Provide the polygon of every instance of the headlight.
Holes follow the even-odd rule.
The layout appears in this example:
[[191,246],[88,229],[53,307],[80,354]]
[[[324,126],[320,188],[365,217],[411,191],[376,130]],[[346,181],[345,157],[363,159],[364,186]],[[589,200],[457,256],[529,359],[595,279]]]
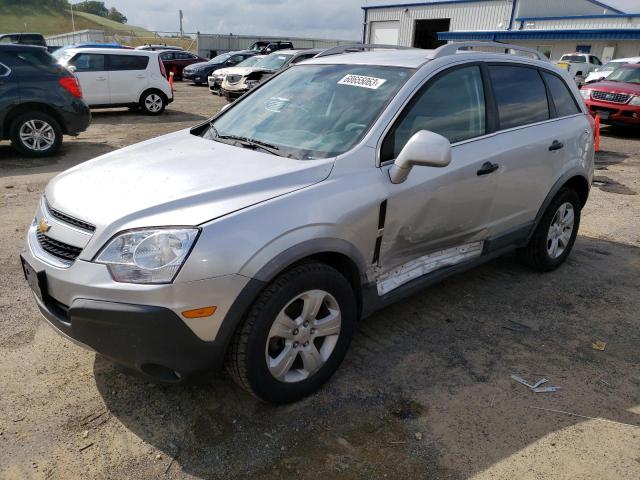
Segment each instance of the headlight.
[[591,95],[591,90],[589,89],[581,89],[580,92],[584,100],[585,99],[590,99]]
[[199,232],[199,229],[152,229],[138,230],[121,233],[111,240],[94,261],[107,265],[112,278],[118,282],[144,284],[170,283],[175,277],[178,271],[184,262]]
[[631,105],[636,106],[640,106],[640,96],[634,96],[629,103]]

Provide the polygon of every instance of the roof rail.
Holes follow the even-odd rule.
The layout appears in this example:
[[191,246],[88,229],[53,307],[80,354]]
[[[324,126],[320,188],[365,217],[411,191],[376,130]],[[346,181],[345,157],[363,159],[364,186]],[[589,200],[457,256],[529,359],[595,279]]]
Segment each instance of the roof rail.
[[525,52],[533,56],[539,60],[548,61],[548,58],[536,50],[522,46],[496,42],[470,41],[466,42],[457,42],[449,43],[438,48],[434,52],[432,59],[442,58],[443,57],[456,54],[461,49],[470,49],[473,47],[487,47],[498,48],[504,50],[509,50]]
[[346,44],[327,49],[315,56],[317,58],[351,52],[355,52],[362,51],[369,49],[391,49],[400,50],[413,49],[413,47],[407,47],[395,45],[371,44]]

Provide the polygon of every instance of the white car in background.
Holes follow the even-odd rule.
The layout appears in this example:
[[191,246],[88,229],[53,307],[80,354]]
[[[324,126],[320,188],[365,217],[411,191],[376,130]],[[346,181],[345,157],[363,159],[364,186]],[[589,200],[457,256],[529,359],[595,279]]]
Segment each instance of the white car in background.
[[566,70],[575,81],[578,86],[584,85],[587,75],[603,65],[601,61],[597,56],[591,54],[576,52],[577,53],[564,54],[555,65],[559,68]]
[[636,64],[640,63],[640,57],[631,57],[629,58],[613,59],[601,67],[599,67],[592,72],[585,78],[585,83],[593,83],[605,79],[619,67],[626,64]]
[[212,74],[208,76],[208,86],[211,93],[219,95],[222,82],[227,74],[238,74],[236,73],[244,74],[244,69],[255,66],[259,61],[266,57],[266,55],[256,55],[246,59],[233,67],[226,67],[221,69],[215,70]]
[[167,104],[173,102],[173,95],[164,66],[157,51],[134,50],[105,48],[87,48],[75,49],[67,49],[58,62],[74,73],[81,86],[84,100],[93,108],[120,107],[126,106],[132,109],[139,109],[150,115],[157,115],[163,112]]

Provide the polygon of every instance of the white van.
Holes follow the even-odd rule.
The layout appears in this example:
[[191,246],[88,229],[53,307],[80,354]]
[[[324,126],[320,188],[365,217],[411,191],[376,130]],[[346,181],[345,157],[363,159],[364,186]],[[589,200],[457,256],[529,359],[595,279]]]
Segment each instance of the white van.
[[164,66],[160,60],[158,52],[137,50],[105,48],[73,48],[67,50],[63,56],[59,59],[59,63],[73,72],[80,82],[84,99],[92,108],[121,107],[139,108],[147,114],[154,115],[162,113],[167,105],[173,101],[173,93],[169,84]]

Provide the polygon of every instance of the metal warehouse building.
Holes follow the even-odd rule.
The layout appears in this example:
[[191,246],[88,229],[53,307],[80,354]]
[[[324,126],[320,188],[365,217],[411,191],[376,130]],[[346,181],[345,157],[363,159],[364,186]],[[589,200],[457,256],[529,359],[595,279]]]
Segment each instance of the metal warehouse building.
[[600,1],[590,0],[429,0],[415,3],[380,2],[363,7],[364,15],[363,41],[370,43],[393,44],[423,48],[434,48],[450,41],[479,40],[492,40],[517,44],[537,49],[555,60],[565,53],[580,51],[597,55],[605,62],[613,58],[640,56],[640,13],[633,14],[623,12]]

